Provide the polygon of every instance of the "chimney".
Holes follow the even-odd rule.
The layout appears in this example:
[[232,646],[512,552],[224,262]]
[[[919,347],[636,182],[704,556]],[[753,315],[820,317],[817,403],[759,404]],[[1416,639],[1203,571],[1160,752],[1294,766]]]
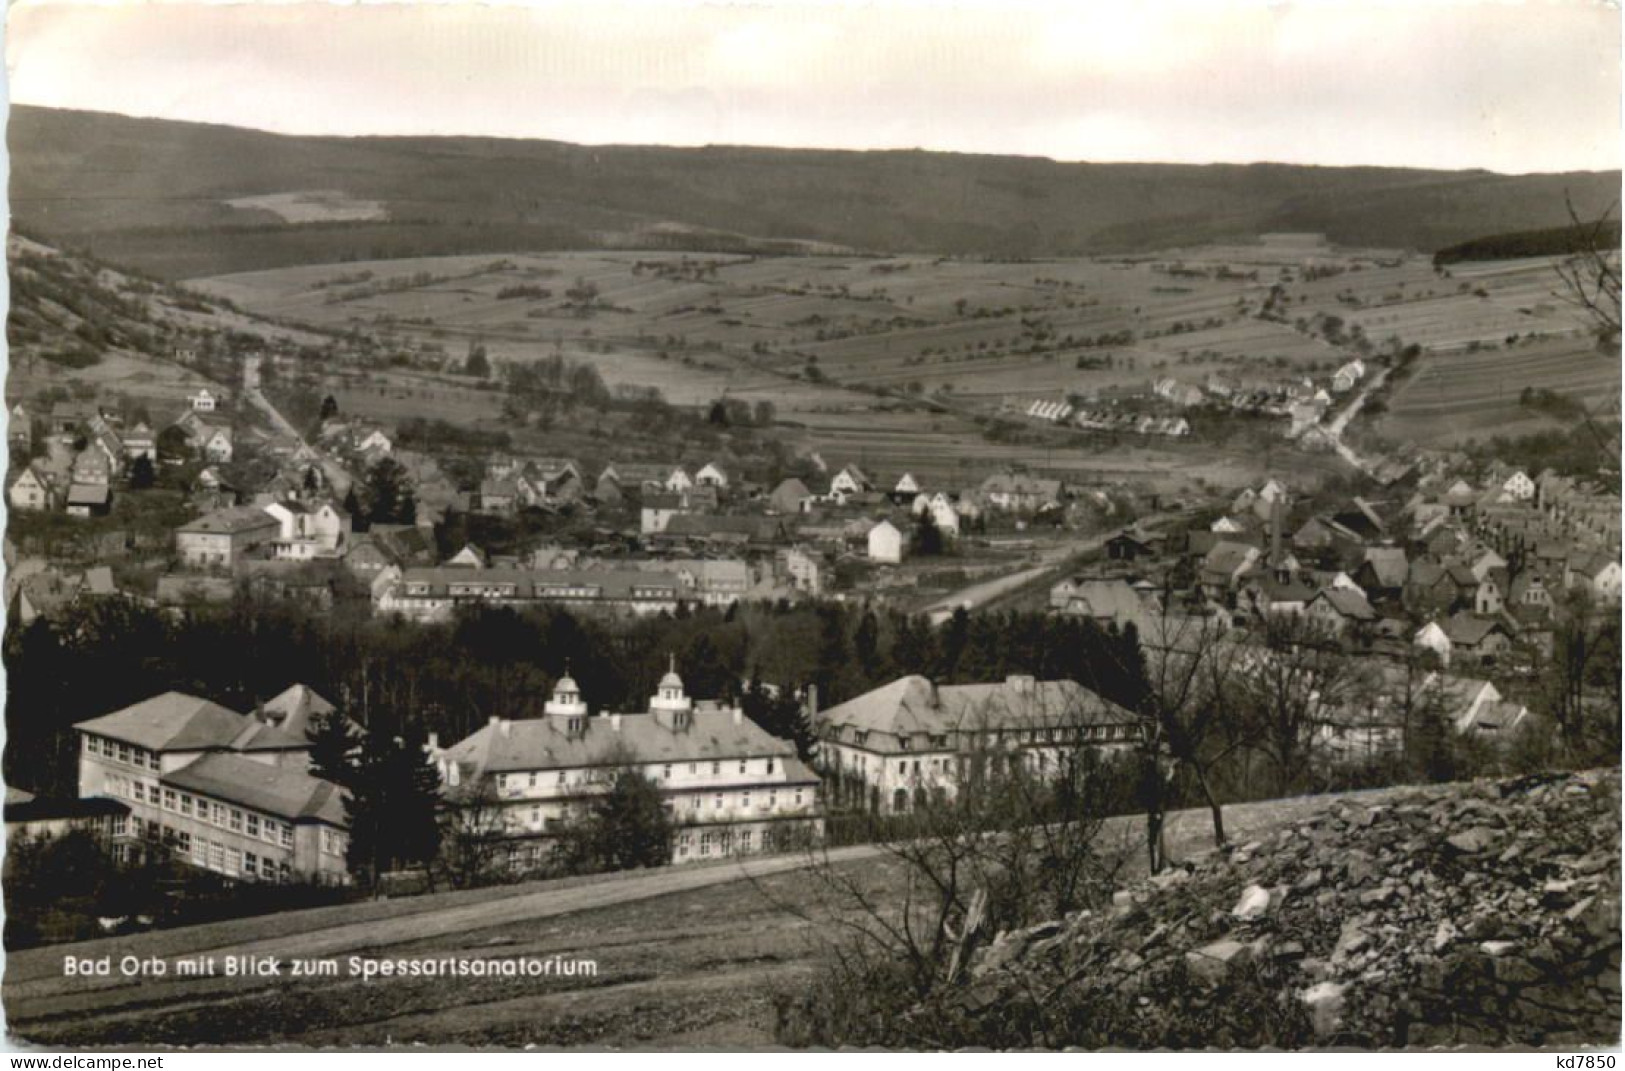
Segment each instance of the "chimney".
[[1271,503],[1271,540],[1270,563],[1273,568],[1279,571],[1282,567],[1282,530],[1283,522],[1281,497],[1277,496]]
[[806,686],[804,703],[806,716],[810,719],[819,714],[819,703],[818,688],[815,683],[810,683]]
[[507,719],[498,719],[497,723],[502,736],[509,737],[511,730],[511,721]]
[[621,730],[622,715],[619,713],[615,713],[610,716],[611,726],[613,731],[618,732]]
[[732,720],[734,725],[738,726],[742,724],[743,716],[742,707],[736,705],[732,710]]
[[494,728],[499,727],[502,720],[499,715],[491,715],[488,720],[488,725]]
[[432,731],[427,734],[427,750],[431,752],[435,752],[439,750],[438,737],[438,733]]

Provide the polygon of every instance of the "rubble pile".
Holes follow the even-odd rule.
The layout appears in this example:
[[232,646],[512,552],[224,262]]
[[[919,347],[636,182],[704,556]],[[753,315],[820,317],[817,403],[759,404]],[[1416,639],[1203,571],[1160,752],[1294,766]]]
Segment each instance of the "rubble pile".
[[1000,936],[972,962],[969,981],[912,1012],[916,1028],[948,1045],[1186,1047],[1616,1045],[1620,1037],[1620,776],[1612,771],[1418,788],[1368,804],[1347,798],[1262,840],[1217,851],[1194,867],[1165,873],[1116,893],[1111,907]]

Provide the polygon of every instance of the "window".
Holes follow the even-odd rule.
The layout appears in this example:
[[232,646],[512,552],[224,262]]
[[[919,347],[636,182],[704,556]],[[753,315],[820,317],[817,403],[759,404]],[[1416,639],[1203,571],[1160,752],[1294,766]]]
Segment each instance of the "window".
[[663,768],[663,779],[669,781],[673,775],[673,768],[672,764],[665,764]]
[[748,852],[752,850],[752,831],[746,830],[740,834],[740,850],[744,852]]
[[229,815],[229,828],[234,831],[242,832],[244,824],[244,813],[237,809],[231,809]]
[[163,791],[163,809],[173,811],[177,809],[177,793],[174,789],[165,788]]
[[112,832],[115,837],[127,836],[129,817],[125,815],[115,815],[113,819],[112,828]]
[[771,810],[776,807],[776,790],[770,790],[768,798],[768,809]]
[[711,771],[713,775],[720,775],[720,762],[714,761],[712,764],[712,769]]
[[275,880],[277,876],[277,869],[275,863],[271,858],[262,856],[260,860],[260,872],[262,877],[269,880]]
[[803,800],[803,790],[798,788],[795,792],[794,802],[797,807],[801,807]]
[[691,797],[691,808],[696,810],[700,808],[702,804],[701,798],[697,795]]
[[531,825],[539,828],[542,824],[542,815],[540,805],[531,807]]
[[742,759],[739,764],[739,773],[744,775],[747,771],[747,760]]
[[775,772],[775,759],[770,757],[766,761],[766,773],[770,775]]
[[899,750],[904,751],[910,750],[911,742],[909,737],[905,735],[899,735],[898,739],[899,743]]
[[228,819],[227,820],[228,809],[224,804],[214,803],[212,809],[212,815],[211,819],[214,824],[223,827],[227,825]]
[[750,793],[747,791],[742,794],[742,807],[747,810],[750,808]]
[[528,787],[533,788],[537,787],[537,774],[534,772],[530,772],[528,779]]
[[689,763],[689,772],[691,776],[697,773],[697,763]]
[[713,833],[706,832],[701,834],[699,845],[699,853],[702,857],[710,854],[711,849],[713,842]]
[[282,824],[279,828],[279,835],[281,846],[292,849],[294,840],[292,825],[287,824]]
[[562,785],[567,784],[567,775],[566,771],[560,770],[557,776],[557,784]]
[[724,798],[723,794],[719,793],[715,796],[715,809],[722,810],[724,803]]
[[116,745],[116,757],[118,762],[128,763],[130,760],[128,747],[124,744],[120,743]]
[[181,793],[179,797],[179,810],[181,814],[189,816],[193,814],[193,810],[194,798],[189,794]]
[[260,835],[260,818],[254,814],[250,813],[246,815],[246,832],[248,836],[258,838]]
[[179,854],[190,854],[191,850],[191,836],[189,832],[184,830],[176,830],[172,831],[166,829],[166,833],[173,832],[173,841]]
[[217,872],[225,869],[225,848],[221,843],[210,842],[208,846],[208,865]]

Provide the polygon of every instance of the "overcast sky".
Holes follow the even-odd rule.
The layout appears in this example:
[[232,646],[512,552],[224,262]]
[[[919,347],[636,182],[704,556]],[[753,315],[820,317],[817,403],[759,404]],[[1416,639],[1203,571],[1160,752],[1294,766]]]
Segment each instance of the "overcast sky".
[[1620,17],[1617,8],[1586,2],[1388,4],[1211,2],[1066,4],[879,0],[863,6],[813,2],[723,6],[660,2],[413,4],[67,2],[19,0],[10,9],[6,44],[11,96],[17,102],[233,124],[297,133],[450,133],[549,138],[588,143],[735,144],[860,148],[901,147],[1050,156],[1062,160],[1372,164],[1527,171],[1617,168],[1620,164]]

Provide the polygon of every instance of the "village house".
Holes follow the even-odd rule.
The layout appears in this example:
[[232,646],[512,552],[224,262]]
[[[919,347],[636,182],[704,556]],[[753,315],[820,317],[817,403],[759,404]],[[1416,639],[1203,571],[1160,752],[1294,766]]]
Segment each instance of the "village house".
[[794,589],[805,594],[816,596],[822,593],[822,572],[820,560],[818,556],[801,547],[782,548],[776,552],[775,558],[778,569]]
[[781,481],[768,496],[769,507],[772,511],[782,514],[793,514],[803,512],[815,497],[801,479],[790,477]]
[[1069,757],[1081,747],[1122,753],[1140,740],[1137,716],[1069,680],[1039,681],[1028,675],[1011,675],[1001,683],[940,685],[920,676],[907,676],[815,715],[821,765],[833,780],[836,795],[878,813],[905,813],[918,806],[954,798],[963,789],[994,772],[993,763],[1009,763],[1040,776],[1062,770]]
[[85,518],[106,516],[111,508],[112,499],[110,487],[105,483],[75,483],[70,485],[65,504],[65,512],[70,516]]
[[202,388],[190,398],[191,411],[203,413],[213,413],[217,410],[218,401],[214,393],[206,388]]
[[1305,607],[1306,618],[1333,635],[1342,636],[1375,624],[1379,620],[1379,616],[1358,588],[1327,587],[1322,589]]
[[1125,628],[1131,624],[1142,633],[1148,631],[1161,611],[1154,594],[1143,594],[1123,578],[1102,578],[1076,577],[1061,582],[1050,589],[1051,609],[1064,616],[1084,618],[1104,627]]
[[686,497],[679,494],[650,494],[644,494],[640,507],[640,532],[645,535],[664,532],[674,517],[687,513],[690,508]]
[[122,858],[136,858],[160,844],[185,863],[238,879],[274,882],[305,881],[338,884],[348,882],[346,821],[340,787],[309,775],[309,744],[305,739],[200,698],[173,691],[74,726],[80,740],[79,793],[82,798],[111,798],[129,807],[128,821],[114,823],[115,844]]
[[229,569],[247,556],[270,544],[280,535],[281,526],[278,520],[259,507],[242,506],[214,511],[176,528],[176,551],[181,563],[193,567],[213,567]]
[[867,553],[871,561],[886,564],[896,564],[901,562],[903,555],[903,537],[901,531],[888,520],[883,520],[868,530],[867,537]]
[[309,560],[341,555],[351,529],[351,520],[348,514],[330,502],[310,503],[294,501],[274,503],[263,507],[264,511],[277,520],[279,527],[278,535],[272,543],[272,555],[279,560]]
[[1023,474],[1006,472],[989,475],[980,486],[981,493],[992,506],[1002,510],[1016,512],[1037,512],[1060,505],[1063,490],[1060,480],[1033,477]]
[[31,464],[23,468],[9,489],[7,498],[11,509],[21,511],[48,511],[54,507],[55,493],[49,480],[37,466]]
[[379,614],[398,614],[410,620],[425,622],[449,620],[458,605],[484,604],[523,607],[529,605],[558,605],[576,611],[624,616],[644,616],[676,611],[683,600],[681,581],[668,573],[630,569],[614,570],[555,570],[537,571],[509,568],[468,569],[451,567],[406,568],[389,583],[374,587],[373,606]]
[[849,465],[841,469],[831,481],[828,498],[844,504],[851,496],[872,492],[875,486],[868,476],[856,465]]
[[10,409],[8,420],[8,443],[12,448],[26,451],[32,448],[33,440],[33,433],[31,417],[26,407],[20,401]]
[[689,491],[695,486],[695,481],[685,467],[679,465],[668,470],[663,485],[667,492],[677,494]]
[[822,834],[819,778],[796,757],[794,746],[767,733],[736,709],[692,700],[674,666],[662,679],[645,713],[593,713],[569,673],[558,680],[540,718],[514,719],[496,717],[471,736],[444,750],[430,744],[449,801],[506,842],[508,866],[522,871],[545,863],[561,828],[585,813],[623,768],[636,770],[656,785],[674,828],[671,857],[674,864],[791,849],[818,840]]
[[1443,660],[1447,666],[1452,660],[1462,663],[1468,662],[1491,666],[1511,652],[1514,641],[1513,631],[1501,616],[1483,616],[1462,612],[1453,615],[1444,622],[1443,629],[1449,645]]
[[721,489],[728,489],[730,481],[727,470],[719,463],[712,461],[703,466],[695,475],[695,482],[700,485]]

